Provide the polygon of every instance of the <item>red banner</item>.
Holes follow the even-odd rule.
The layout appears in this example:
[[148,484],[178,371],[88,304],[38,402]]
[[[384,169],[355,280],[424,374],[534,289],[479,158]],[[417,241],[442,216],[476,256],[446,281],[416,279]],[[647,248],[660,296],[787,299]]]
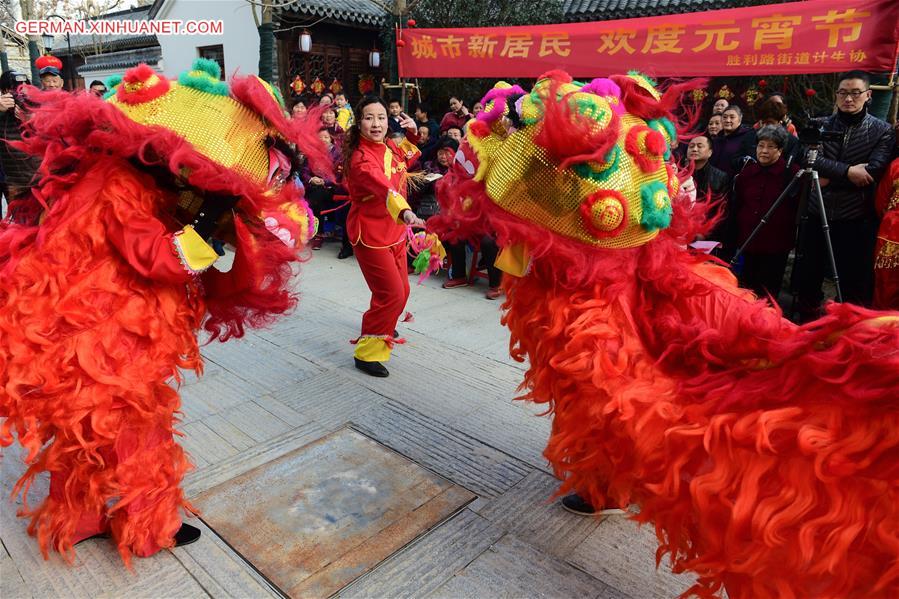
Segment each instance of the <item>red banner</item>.
[[534,77],[558,67],[576,77],[589,78],[635,69],[652,76],[709,76],[814,74],[858,69],[871,72],[891,72],[895,66],[899,39],[899,0],[811,0],[803,2],[613,21],[515,27],[443,29],[406,29],[401,32],[402,43],[398,43],[399,71],[403,78],[473,78]]

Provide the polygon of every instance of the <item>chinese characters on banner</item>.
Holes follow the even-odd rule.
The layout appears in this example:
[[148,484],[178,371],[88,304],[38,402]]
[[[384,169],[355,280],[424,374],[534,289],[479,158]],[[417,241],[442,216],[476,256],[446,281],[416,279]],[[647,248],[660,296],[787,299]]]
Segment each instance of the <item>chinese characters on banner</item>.
[[549,70],[563,68],[575,77],[593,77],[632,69],[658,76],[699,76],[809,74],[857,69],[874,72],[892,72],[899,47],[899,0],[811,0],[803,2],[614,21],[516,27],[445,29],[411,29],[401,32],[406,46],[398,48],[401,77],[536,77]]

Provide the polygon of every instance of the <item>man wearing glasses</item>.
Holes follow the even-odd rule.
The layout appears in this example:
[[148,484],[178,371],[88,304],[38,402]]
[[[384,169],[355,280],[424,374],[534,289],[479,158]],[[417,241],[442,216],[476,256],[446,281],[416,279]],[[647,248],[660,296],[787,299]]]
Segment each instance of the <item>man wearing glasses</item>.
[[[819,172],[826,216],[828,221],[844,301],[862,305],[870,305],[873,291],[873,255],[876,237],[877,221],[873,199],[878,182],[889,162],[894,142],[894,134],[889,124],[869,114],[868,109],[871,93],[868,75],[860,71],[851,71],[841,75],[835,95],[835,113],[816,123],[826,132],[836,132],[842,135],[840,141],[825,141],[813,167]],[[823,297],[822,286],[824,276],[831,275],[818,203],[810,200],[808,204],[808,220],[805,224],[799,249],[801,257],[796,265],[800,318],[803,323],[816,317]]]

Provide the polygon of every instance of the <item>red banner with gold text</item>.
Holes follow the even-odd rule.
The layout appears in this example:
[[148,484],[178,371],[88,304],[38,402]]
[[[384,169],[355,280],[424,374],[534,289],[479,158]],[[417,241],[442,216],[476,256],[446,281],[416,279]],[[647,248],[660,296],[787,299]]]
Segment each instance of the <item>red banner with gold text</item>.
[[858,69],[871,72],[892,72],[899,47],[899,0],[810,0],[804,2],[600,22],[513,27],[403,30],[397,48],[401,78],[470,78],[534,77],[558,67],[577,77],[587,78],[635,69],[652,76],[708,76],[812,74]]

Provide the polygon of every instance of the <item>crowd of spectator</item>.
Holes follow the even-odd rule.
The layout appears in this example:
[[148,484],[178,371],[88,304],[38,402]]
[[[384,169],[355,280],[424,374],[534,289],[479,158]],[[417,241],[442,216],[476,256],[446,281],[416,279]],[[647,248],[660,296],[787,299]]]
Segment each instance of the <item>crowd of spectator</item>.
[[[888,123],[868,113],[871,91],[868,75],[857,70],[841,75],[834,93],[834,112],[829,116],[810,121],[809,126],[827,133],[813,163],[807,164],[811,145],[801,143],[784,96],[774,92],[754,107],[756,121],[753,126],[746,125],[742,108],[723,99],[716,100],[700,133],[679,149],[683,166],[692,166],[697,196],[718,202],[719,221],[707,237],[722,244],[716,254],[729,262],[746,242],[735,267],[741,285],[776,300],[783,289],[785,274],[791,256],[793,302],[781,302],[795,310],[791,316],[804,323],[820,315],[824,279],[832,276],[819,203],[812,187],[812,170],[801,180],[796,173],[808,166],[818,174],[843,300],[870,306],[873,292],[873,256],[877,227],[874,200],[875,189],[888,164],[899,154],[895,133]],[[750,236],[783,193],[783,198],[751,241]]]

